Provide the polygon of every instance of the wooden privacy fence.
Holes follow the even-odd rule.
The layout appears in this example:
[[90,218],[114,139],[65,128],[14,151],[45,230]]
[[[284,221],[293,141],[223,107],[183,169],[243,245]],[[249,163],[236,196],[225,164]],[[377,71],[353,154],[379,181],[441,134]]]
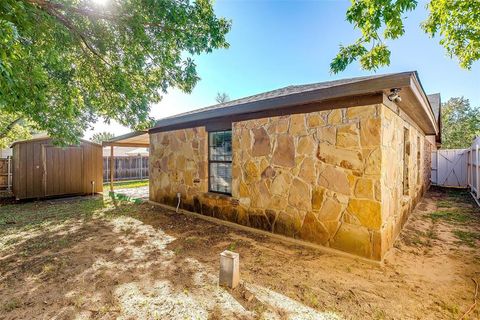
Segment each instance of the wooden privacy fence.
[[[127,180],[144,179],[148,178],[148,157],[140,156],[114,156],[114,180]],[[103,156],[103,178],[104,182],[110,182],[110,156]]]
[[11,190],[12,184],[12,164],[11,157],[7,157],[9,158],[0,158],[0,190]]

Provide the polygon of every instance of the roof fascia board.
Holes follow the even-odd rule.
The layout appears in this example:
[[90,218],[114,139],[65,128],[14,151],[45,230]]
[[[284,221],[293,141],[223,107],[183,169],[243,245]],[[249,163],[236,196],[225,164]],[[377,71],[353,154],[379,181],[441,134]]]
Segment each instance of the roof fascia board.
[[143,147],[150,147],[150,144],[143,143],[125,142],[104,142],[103,145],[103,147]]
[[106,141],[103,142],[115,142],[120,140],[124,140],[125,139],[130,138],[141,135],[146,134],[149,132],[147,131],[135,131],[131,132],[118,136]]
[[411,78],[411,83],[410,85],[412,92],[415,96],[418,101],[419,101],[422,108],[428,118],[434,129],[436,135],[440,132],[439,131],[438,125],[435,119],[432,108],[426,95],[421,84],[418,79],[418,78],[415,72]]

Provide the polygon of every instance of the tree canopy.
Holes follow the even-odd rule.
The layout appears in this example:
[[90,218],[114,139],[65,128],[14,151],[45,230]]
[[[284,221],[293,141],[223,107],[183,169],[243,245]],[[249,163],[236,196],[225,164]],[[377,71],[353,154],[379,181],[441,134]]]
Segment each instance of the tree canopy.
[[90,140],[96,143],[100,144],[104,141],[110,140],[111,139],[115,137],[116,136],[112,133],[108,132],[100,132],[93,134]]
[[480,107],[475,108],[471,106],[469,100],[462,97],[458,98],[450,98],[447,102],[442,104],[441,116],[442,124],[442,148],[468,148],[476,136],[480,135]]
[[[380,67],[389,65],[391,53],[385,41],[396,39],[404,35],[405,31],[404,25],[405,13],[414,10],[418,4],[417,0],[352,0],[352,4],[347,11],[346,20],[361,31],[361,36],[352,44],[345,46],[341,45],[339,52],[331,63],[330,68],[333,73],[341,72],[354,61],[359,60],[361,67],[366,70],[375,70]],[[457,58],[461,67],[469,70],[473,63],[480,59],[480,0],[429,0],[427,7],[429,13],[427,19],[419,26],[431,37],[440,36],[440,43],[445,49],[449,56]]]
[[6,114],[0,113],[0,149],[7,148],[15,141],[20,140],[26,139],[30,138],[33,130],[30,124],[24,119],[20,118],[14,114]]
[[176,87],[186,92],[190,92],[199,79],[193,57],[201,53],[207,53],[215,49],[228,47],[225,37],[230,28],[230,22],[223,18],[216,17],[210,0],[107,0],[103,5],[92,0],[1,0],[0,8],[0,114],[11,118],[12,123],[20,119],[31,122],[61,143],[75,143],[100,116],[108,122],[114,120],[133,129],[144,129],[152,123],[149,115],[150,105],[159,101],[169,87]]

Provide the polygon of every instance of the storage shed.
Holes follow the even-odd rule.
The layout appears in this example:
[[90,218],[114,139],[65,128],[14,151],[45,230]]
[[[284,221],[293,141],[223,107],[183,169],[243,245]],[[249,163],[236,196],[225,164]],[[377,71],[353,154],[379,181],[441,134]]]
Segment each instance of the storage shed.
[[13,150],[13,192],[16,199],[22,199],[52,197],[68,195],[98,193],[103,191],[103,169],[102,146],[82,139],[80,144],[76,146],[60,147],[54,146],[50,137],[15,142],[12,146]]

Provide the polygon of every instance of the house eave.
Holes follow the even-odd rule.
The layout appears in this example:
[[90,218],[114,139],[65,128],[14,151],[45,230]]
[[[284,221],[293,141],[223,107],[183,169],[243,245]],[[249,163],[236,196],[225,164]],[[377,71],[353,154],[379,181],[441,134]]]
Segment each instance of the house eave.
[[[296,106],[337,99],[345,97],[360,96],[379,94],[385,94],[393,88],[408,88],[409,93],[416,101],[415,105],[420,104],[421,108],[411,106],[407,108],[407,113],[419,113],[413,118],[422,119],[423,124],[420,126],[426,133],[435,134],[439,131],[434,121],[431,121],[434,117],[426,95],[422,88],[415,71],[410,71],[401,73],[391,74],[372,79],[360,80],[356,82],[348,83],[297,93],[245,103],[241,103],[226,107],[213,109],[191,113],[158,120],[155,126],[149,130],[149,133],[164,131],[167,129],[184,126],[191,123],[200,124],[213,121],[215,119],[232,118],[246,114],[261,114],[268,111],[275,110],[282,110]],[[398,106],[402,107],[401,102]]]

